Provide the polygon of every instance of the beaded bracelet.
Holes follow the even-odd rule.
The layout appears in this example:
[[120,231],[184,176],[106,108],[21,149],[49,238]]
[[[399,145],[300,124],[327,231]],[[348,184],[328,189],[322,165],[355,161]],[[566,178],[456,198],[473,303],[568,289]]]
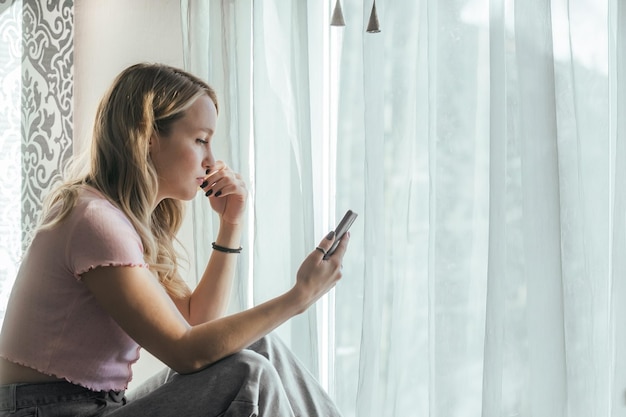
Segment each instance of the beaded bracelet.
[[218,245],[214,242],[212,244],[212,248],[215,250],[226,253],[239,253],[242,251],[242,247],[240,247],[236,249],[225,247]]

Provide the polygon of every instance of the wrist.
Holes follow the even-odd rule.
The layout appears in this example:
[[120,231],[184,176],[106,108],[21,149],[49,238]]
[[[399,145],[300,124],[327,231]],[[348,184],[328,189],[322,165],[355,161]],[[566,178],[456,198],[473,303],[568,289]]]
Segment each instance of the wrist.
[[225,248],[231,248],[235,249],[240,248],[241,244],[242,226],[225,222],[220,222],[220,226],[217,235],[215,239],[214,244]]
[[295,285],[285,294],[296,315],[300,314],[306,311],[314,302],[308,294],[304,291],[297,285]]
[[232,222],[225,220],[221,218],[219,224],[219,230],[220,232],[231,233],[241,233],[241,232],[243,228],[243,224],[240,222]]
[[233,227],[239,227],[243,224],[243,219],[235,220],[230,220],[226,219],[223,217],[219,217],[220,225],[220,226]]

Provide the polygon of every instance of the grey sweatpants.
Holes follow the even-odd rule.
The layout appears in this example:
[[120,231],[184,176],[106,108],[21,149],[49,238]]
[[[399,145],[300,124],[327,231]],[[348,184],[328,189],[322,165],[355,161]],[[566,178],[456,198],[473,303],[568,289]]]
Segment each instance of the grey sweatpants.
[[179,375],[167,369],[149,380],[129,395],[127,404],[112,412],[106,413],[107,417],[136,417],[140,416],[163,417],[247,417],[251,416],[272,417],[331,417],[340,416],[339,411],[324,390],[284,344],[276,336],[267,336],[246,349],[222,360],[201,371],[193,374]]
[[0,417],[226,417],[331,417],[340,416],[338,410],[317,382],[278,338],[270,336],[262,339],[247,349],[224,359],[197,373],[185,375],[179,375],[169,370],[159,373],[127,397],[121,392],[95,392],[83,387],[66,382],[27,384],[13,384],[0,386]]

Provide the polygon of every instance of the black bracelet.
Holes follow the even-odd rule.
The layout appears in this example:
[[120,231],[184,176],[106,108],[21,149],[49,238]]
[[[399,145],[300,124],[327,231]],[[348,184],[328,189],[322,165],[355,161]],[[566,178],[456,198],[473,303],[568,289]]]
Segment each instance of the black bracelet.
[[215,250],[226,253],[239,253],[242,251],[242,247],[240,247],[236,249],[225,247],[218,245],[214,242],[212,244],[212,248]]

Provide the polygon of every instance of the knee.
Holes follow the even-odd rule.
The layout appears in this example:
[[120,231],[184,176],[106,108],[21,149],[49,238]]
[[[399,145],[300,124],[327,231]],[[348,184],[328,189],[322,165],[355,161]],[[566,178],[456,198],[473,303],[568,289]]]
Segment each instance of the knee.
[[263,355],[251,350],[244,350],[233,355],[229,359],[229,367],[232,371],[240,374],[240,376],[246,380],[257,379],[261,382],[266,383],[274,381],[278,382],[280,379],[278,374],[275,368],[269,360]]

